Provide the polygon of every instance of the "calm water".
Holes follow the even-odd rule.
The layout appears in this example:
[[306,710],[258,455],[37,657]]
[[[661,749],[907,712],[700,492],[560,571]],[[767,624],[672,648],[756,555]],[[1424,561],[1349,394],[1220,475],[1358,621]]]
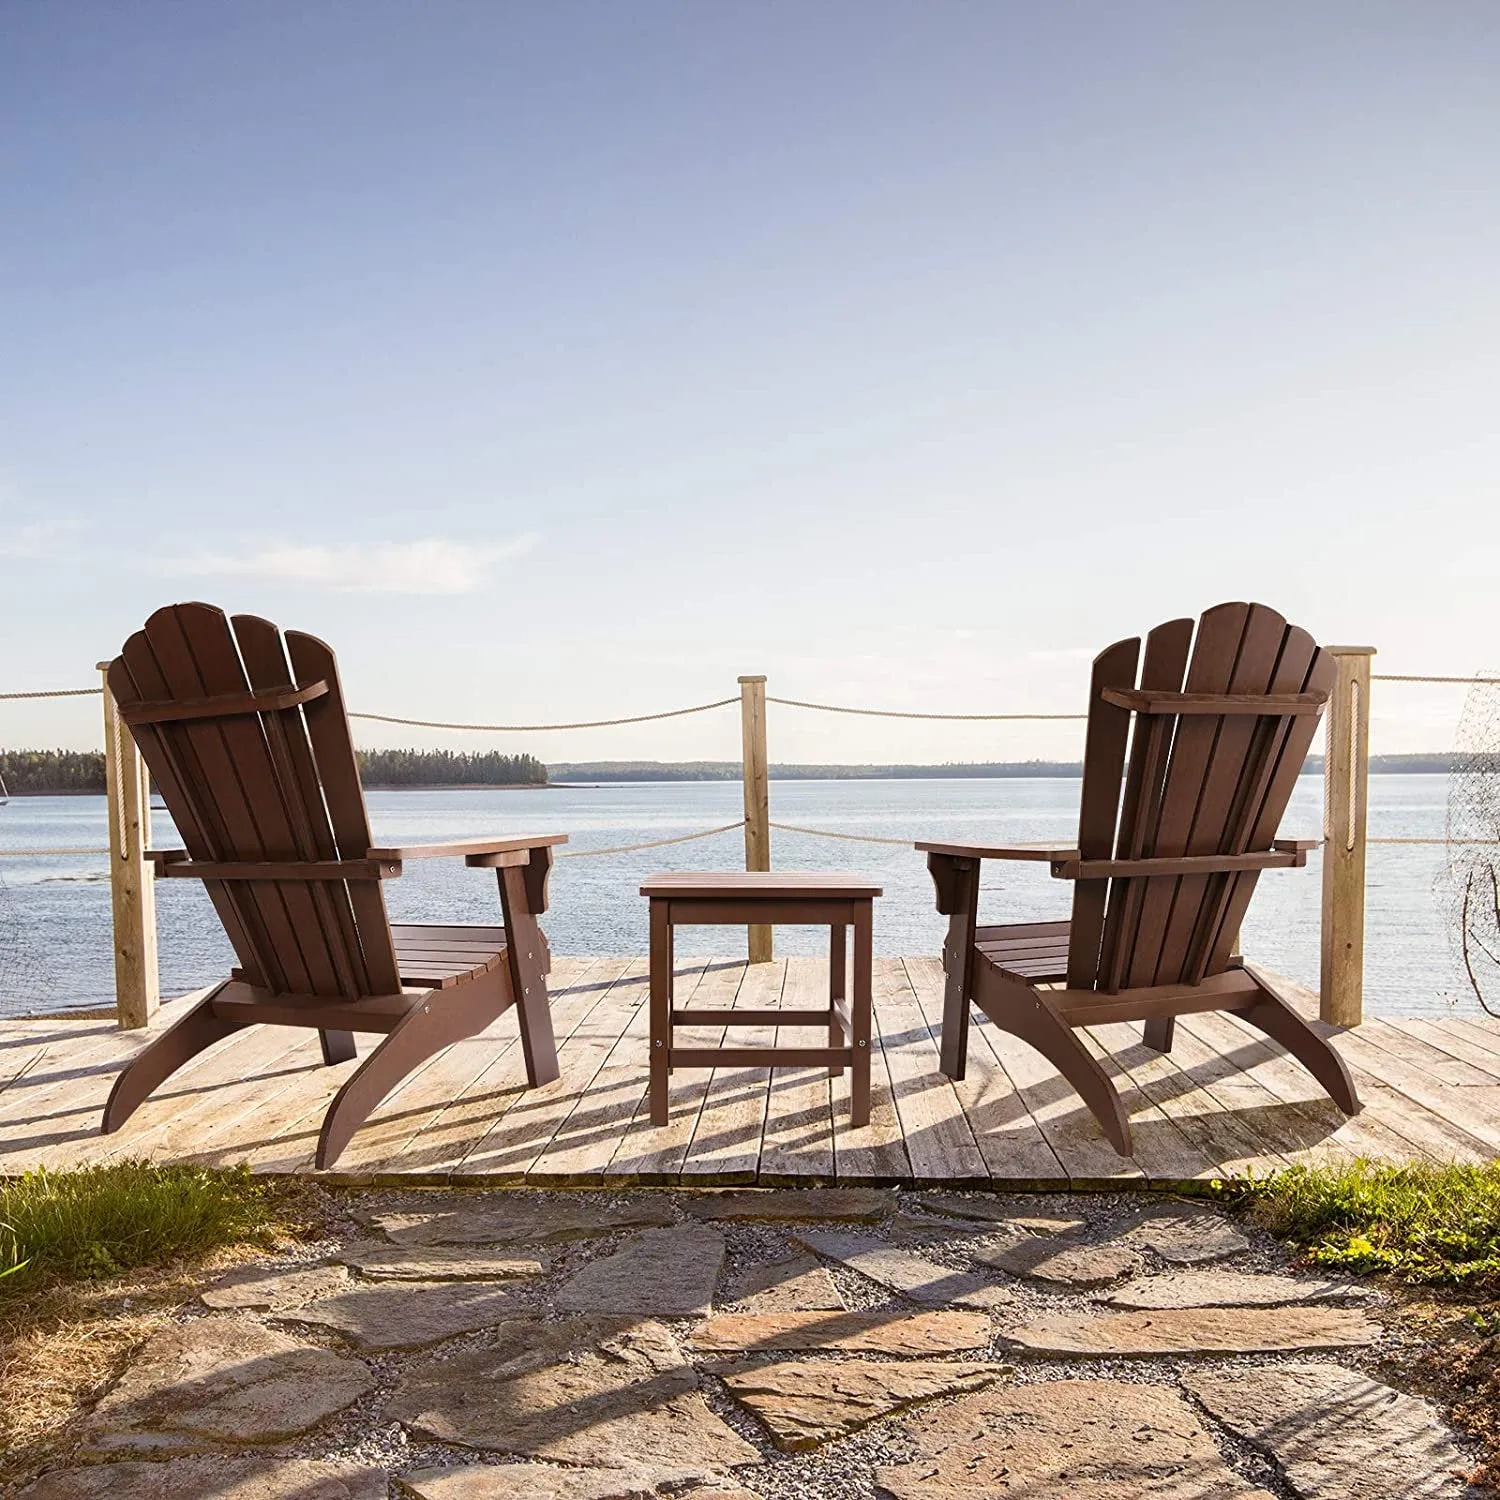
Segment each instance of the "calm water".
[[[480,791],[374,792],[368,798],[377,843],[392,844],[522,832],[567,832],[572,852],[646,841],[731,822],[740,816],[740,786],[731,782]],[[0,1014],[112,1003],[109,890],[102,856],[0,857]],[[934,837],[999,842],[1073,837],[1077,827],[1077,780],[778,782],[770,788],[774,820],[888,838]],[[1369,860],[1367,1005],[1373,1013],[1402,1014],[1478,1010],[1453,961],[1438,885],[1446,861],[1443,847],[1372,847]],[[645,902],[637,895],[640,878],[655,870],[735,868],[743,859],[739,830],[695,843],[632,854],[559,861],[546,926],[555,950],[562,953],[645,953],[647,945]],[[876,907],[876,951],[888,954],[936,953],[943,933],[922,857],[908,847],[854,843],[776,832],[772,853],[777,868],[856,870],[882,878],[886,894]],[[1319,865],[1315,854],[1306,869],[1265,874],[1244,930],[1245,951],[1270,966],[1315,985],[1318,975]],[[178,994],[223,976],[231,955],[204,894],[192,881],[165,881],[157,885],[163,993]],[[494,876],[450,860],[407,864],[407,874],[384,887],[396,920],[498,921]],[[104,798],[21,798],[0,809],[0,848],[95,846],[106,842]],[[1371,781],[1371,834],[1442,837],[1448,782],[1443,776],[1376,776]],[[1068,887],[1039,866],[986,864],[982,921],[1031,920],[1067,916]],[[1322,780],[1303,778],[1282,831],[1290,837],[1320,834]],[[685,930],[678,935],[682,952],[740,952],[743,938],[727,931]],[[782,928],[777,937],[780,952],[821,952],[815,931]],[[164,847],[175,843],[166,814],[157,813],[153,841]]]

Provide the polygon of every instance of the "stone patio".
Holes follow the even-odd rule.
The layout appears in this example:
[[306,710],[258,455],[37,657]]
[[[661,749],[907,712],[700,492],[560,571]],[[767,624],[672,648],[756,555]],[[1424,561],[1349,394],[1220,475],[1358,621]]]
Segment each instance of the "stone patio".
[[1385,1343],[1380,1296],[1366,1287],[1297,1272],[1270,1240],[1242,1232],[1210,1207],[1118,1194],[1055,1196],[857,1191],[555,1193],[412,1191],[347,1193],[345,1233],[293,1255],[238,1268],[205,1285],[201,1301],[148,1341],[77,1429],[69,1462],[19,1492],[25,1500],[599,1500],[1021,1500],[1403,1500],[1461,1500],[1472,1458],[1429,1405],[1382,1383],[1375,1374]]

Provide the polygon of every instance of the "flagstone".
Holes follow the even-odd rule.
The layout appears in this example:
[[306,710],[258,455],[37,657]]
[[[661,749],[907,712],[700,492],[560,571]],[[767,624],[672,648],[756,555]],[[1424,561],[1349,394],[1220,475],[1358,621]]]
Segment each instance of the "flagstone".
[[93,1456],[171,1456],[208,1451],[221,1444],[248,1445],[274,1443],[304,1433],[374,1388],[374,1378],[361,1362],[303,1342],[241,1314],[197,1319],[162,1329],[147,1342],[96,1407],[85,1428],[83,1451]]
[[710,1193],[684,1198],[683,1205],[687,1211],[702,1219],[783,1222],[831,1220],[862,1222],[876,1222],[888,1216],[897,1205],[897,1197],[889,1191],[873,1189],[766,1189],[762,1190]]
[[1151,1208],[1142,1219],[1120,1236],[1121,1243],[1145,1247],[1169,1262],[1188,1265],[1220,1260],[1248,1249],[1251,1242],[1221,1214],[1189,1204],[1170,1202]]
[[1078,1380],[990,1388],[902,1421],[921,1456],[912,1462],[876,1468],[875,1479],[896,1500],[966,1500],[1000,1495],[1046,1500],[1272,1500],[1227,1468],[1211,1435],[1182,1396],[1171,1387],[1098,1380]]
[[833,1313],[809,1312],[772,1314],[720,1313],[697,1327],[688,1340],[693,1349],[710,1352],[829,1350],[899,1355],[931,1355],[959,1352],[985,1347],[992,1339],[992,1324],[984,1314],[969,1311],[905,1312],[880,1311]]
[[499,1283],[448,1282],[359,1285],[292,1310],[289,1315],[298,1321],[331,1328],[364,1350],[381,1350],[420,1347],[525,1315],[512,1290]]
[[385,1500],[389,1486],[385,1470],[368,1466],[298,1459],[189,1457],[160,1462],[131,1461],[53,1471],[22,1491],[19,1500],[343,1500]]
[[899,1410],[930,1399],[973,1391],[1000,1379],[1006,1368],[995,1364],[952,1361],[880,1361],[851,1359],[843,1361],[788,1361],[726,1373],[723,1378],[728,1391],[766,1426],[776,1447],[785,1452],[805,1451],[864,1427]]
[[1221,1270],[1200,1270],[1163,1273],[1140,1277],[1103,1294],[1100,1299],[1116,1307],[1139,1309],[1171,1309],[1197,1307],[1266,1307],[1315,1302],[1368,1302],[1376,1299],[1371,1290],[1346,1281],[1262,1273],[1249,1273]]
[[683,1225],[670,1228],[639,1231],[617,1252],[589,1263],[561,1288],[555,1300],[560,1308],[573,1311],[668,1316],[702,1316],[709,1312],[727,1249],[721,1233],[705,1225]]
[[1013,1300],[1012,1293],[979,1274],[955,1270],[896,1247],[874,1235],[840,1230],[803,1230],[794,1236],[797,1242],[826,1259],[833,1260],[917,1302],[935,1306],[997,1306]]
[[1432,1407],[1360,1372],[1331,1364],[1304,1363],[1228,1371],[1193,1371],[1183,1378],[1185,1387],[1218,1420],[1276,1460],[1295,1494],[1308,1500],[1456,1500],[1473,1493],[1458,1474],[1470,1466]]
[[513,1322],[496,1327],[492,1342],[426,1364],[403,1375],[388,1404],[388,1416],[440,1441],[578,1466],[618,1469],[664,1468],[678,1487],[737,1465],[760,1462],[761,1455],[710,1410],[698,1388],[698,1377],[663,1324],[634,1317],[583,1315],[552,1323]]
[[342,1265],[321,1264],[290,1269],[272,1269],[256,1264],[237,1268],[205,1290],[199,1299],[211,1308],[277,1311],[298,1306],[348,1286],[349,1279]]
[[999,1198],[969,1197],[945,1193],[928,1193],[913,1201],[934,1212],[952,1218],[987,1222],[1035,1234],[1075,1234],[1084,1232],[1088,1226],[1085,1220],[1070,1216],[1018,1212]]
[[520,1192],[464,1200],[440,1210],[376,1214],[368,1221],[396,1243],[409,1245],[500,1244],[553,1242],[594,1237],[627,1229],[667,1226],[677,1221],[671,1205],[665,1198],[617,1205],[590,1202],[537,1201]]
[[732,1279],[726,1288],[725,1300],[737,1302],[742,1311],[761,1313],[800,1311],[843,1311],[845,1302],[828,1270],[810,1254],[799,1253],[792,1256],[753,1266]]
[[1101,1287],[1141,1270],[1145,1264],[1140,1255],[1125,1246],[1112,1243],[1093,1245],[1050,1236],[1035,1236],[994,1247],[980,1247],[973,1252],[975,1260],[1017,1276],[1082,1289]]
[[759,1500],[754,1495],[731,1481],[685,1492],[673,1484],[677,1470],[656,1468],[564,1468],[542,1463],[527,1462],[492,1465],[466,1465],[418,1471],[401,1476],[402,1487],[420,1500],[649,1500],[670,1493],[674,1500]]
[[341,1260],[370,1278],[390,1280],[440,1281],[445,1280],[500,1280],[541,1275],[549,1269],[549,1261],[481,1246],[410,1246],[366,1245],[352,1247],[340,1253]]
[[1007,1331],[1007,1336],[1025,1347],[1047,1353],[1098,1356],[1296,1351],[1364,1346],[1374,1341],[1381,1330],[1361,1312],[1336,1308],[1298,1307],[1274,1308],[1194,1308],[1112,1313],[1072,1312],[1046,1314]]

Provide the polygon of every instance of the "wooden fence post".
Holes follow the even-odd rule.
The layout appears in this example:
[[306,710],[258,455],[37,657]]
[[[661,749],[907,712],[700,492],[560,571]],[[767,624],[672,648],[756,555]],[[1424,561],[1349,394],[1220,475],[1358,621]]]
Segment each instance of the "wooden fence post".
[[154,884],[144,853],[150,842],[149,773],[127,728],[120,719],[107,679],[108,662],[99,664],[103,678],[104,728],[114,955],[118,1023],[124,1030],[148,1027],[160,1000]]
[[[765,675],[739,676],[741,691],[743,767],[743,793],[745,828],[745,867],[747,871],[767,871],[771,868],[765,687]],[[749,962],[767,962],[773,959],[773,930],[771,926],[756,924],[748,928]]]
[[1363,981],[1371,662],[1376,648],[1357,646],[1325,647],[1336,660],[1337,678],[1329,703],[1324,771],[1325,805],[1322,888],[1320,1015],[1323,1021],[1340,1026],[1358,1026],[1363,1018]]

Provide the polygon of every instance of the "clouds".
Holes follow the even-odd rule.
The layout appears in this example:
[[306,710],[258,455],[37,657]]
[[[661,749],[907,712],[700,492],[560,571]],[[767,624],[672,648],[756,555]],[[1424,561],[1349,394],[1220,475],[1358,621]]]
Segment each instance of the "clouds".
[[55,556],[61,551],[64,540],[80,529],[81,523],[71,518],[27,523],[16,527],[0,527],[0,558],[36,560]]
[[530,553],[538,541],[534,535],[526,534],[501,544],[487,546],[435,537],[404,542],[296,545],[284,544],[248,549],[240,554],[211,552],[165,560],[161,568],[174,576],[235,577],[337,592],[443,595],[470,593],[486,584],[498,563]]

